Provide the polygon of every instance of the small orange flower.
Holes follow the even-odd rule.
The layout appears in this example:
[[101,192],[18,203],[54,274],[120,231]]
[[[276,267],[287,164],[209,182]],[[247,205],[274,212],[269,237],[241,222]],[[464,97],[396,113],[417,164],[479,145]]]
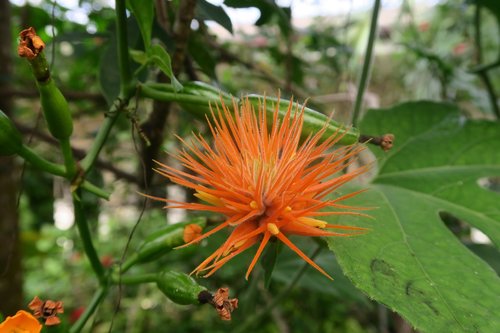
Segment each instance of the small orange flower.
[[0,323],[0,333],[8,333],[12,332],[17,333],[41,333],[42,326],[35,317],[26,311],[20,310],[15,315],[11,317],[7,317],[4,322]]
[[[166,208],[179,208],[219,213],[226,216],[226,221],[189,242],[185,246],[195,243],[227,227],[235,227],[224,243],[195,269],[193,273],[206,272],[205,276],[209,276],[234,257],[260,241],[257,251],[246,272],[247,279],[270,239],[275,236],[307,262],[330,279],[329,275],[289,240],[288,235],[315,236],[347,236],[361,233],[363,228],[331,224],[317,218],[332,215],[364,215],[350,210],[363,209],[345,205],[340,202],[357,195],[360,191],[329,199],[325,197],[366,170],[366,166],[337,176],[363,148],[357,145],[347,146],[334,150],[330,150],[341,138],[340,133],[322,141],[322,137],[327,124],[318,133],[313,133],[304,141],[300,137],[304,119],[304,110],[293,110],[292,102],[284,118],[279,119],[277,109],[272,119],[267,120],[265,108],[261,105],[256,113],[253,107],[246,99],[240,108],[234,103],[234,116],[225,105],[213,112],[209,126],[215,141],[211,147],[201,135],[195,135],[195,140],[189,143],[179,138],[186,148],[178,152],[176,157],[187,170],[194,171],[194,175],[157,162],[161,168],[154,170],[176,183],[195,190],[195,195],[204,203],[187,203],[154,197],[169,204]],[[324,229],[341,229],[351,233],[332,232]],[[331,207],[329,211],[322,210]]]
[[188,243],[200,236],[201,236],[202,232],[202,227],[197,224],[190,224],[186,226],[185,227],[183,231],[183,242]]

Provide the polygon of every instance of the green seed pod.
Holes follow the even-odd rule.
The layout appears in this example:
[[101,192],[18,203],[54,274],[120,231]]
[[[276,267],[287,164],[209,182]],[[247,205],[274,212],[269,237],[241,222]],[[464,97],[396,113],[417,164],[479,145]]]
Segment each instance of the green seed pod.
[[[294,102],[293,110],[299,110],[304,108],[304,120],[302,132],[302,136],[305,137],[312,133],[316,133],[324,127],[326,122],[328,124],[326,130],[323,135],[323,140],[337,133],[343,135],[342,139],[339,142],[339,144],[349,145],[358,142],[359,132],[357,128],[344,126],[336,122],[325,115],[317,111]],[[281,118],[285,115],[289,108],[290,102],[289,100],[266,97],[259,95],[247,95],[242,100],[248,99],[249,102],[256,108],[265,100],[268,117],[267,118],[271,120],[276,109],[276,105],[279,101],[278,113]]]
[[[224,92],[209,84],[202,82],[196,81],[191,82],[183,83],[183,89],[181,93],[195,96],[206,97],[215,107],[215,104],[220,104],[221,97],[228,106],[232,104],[232,97],[229,93]],[[208,102],[203,104],[198,104],[186,102],[177,102],[181,107],[188,112],[198,116],[204,118],[206,114],[210,114],[210,107]]]
[[136,253],[135,262],[148,262],[156,259],[171,251],[175,247],[185,244],[183,237],[184,235],[184,228],[188,225],[195,224],[203,228],[206,224],[206,218],[200,217],[185,222],[173,224],[159,230],[149,235],[139,247]]
[[51,78],[45,82],[36,82],[39,90],[42,108],[50,132],[57,140],[66,140],[71,136],[73,129],[73,124],[70,111],[69,106],[64,96]]
[[6,156],[18,153],[22,146],[22,136],[6,114],[0,111],[0,156]]
[[198,284],[193,278],[186,274],[173,271],[168,271],[159,274],[157,280],[157,286],[167,297],[175,303],[182,305],[195,304],[199,304],[200,300],[199,295],[207,292],[206,288]]

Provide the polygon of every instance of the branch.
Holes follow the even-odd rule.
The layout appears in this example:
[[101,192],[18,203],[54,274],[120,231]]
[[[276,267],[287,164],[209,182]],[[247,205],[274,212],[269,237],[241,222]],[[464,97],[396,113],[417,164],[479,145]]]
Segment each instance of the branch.
[[[139,183],[138,179],[132,174],[126,172],[117,168],[110,162],[104,161],[98,159],[95,164],[99,168],[111,172],[116,178],[125,180],[130,183],[137,184]],[[58,146],[58,143],[53,137],[39,131],[23,124],[16,122],[14,122],[17,128],[23,133],[29,134],[52,146]],[[85,155],[85,151],[74,147],[72,149],[74,156],[81,160]]]

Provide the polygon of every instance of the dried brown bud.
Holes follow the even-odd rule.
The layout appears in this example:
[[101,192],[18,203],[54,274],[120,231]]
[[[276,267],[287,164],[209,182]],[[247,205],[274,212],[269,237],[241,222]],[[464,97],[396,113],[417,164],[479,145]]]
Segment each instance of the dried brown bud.
[[36,33],[34,27],[30,27],[22,31],[19,33],[20,39],[18,47],[18,56],[27,58],[31,60],[35,58],[42,52],[45,47],[45,44],[42,40]]
[[238,298],[228,299],[229,293],[229,288],[219,288],[213,297],[213,301],[212,303],[216,310],[220,318],[227,321],[231,320],[231,314],[238,306]]
[[392,134],[386,134],[381,137],[380,147],[385,151],[387,151],[391,149],[393,145],[393,143],[395,136]]
[[33,315],[37,318],[44,318],[46,326],[51,326],[60,324],[60,320],[57,316],[57,314],[64,313],[63,304],[61,301],[55,301],[49,300],[43,301],[36,296],[35,296],[33,300],[29,303],[28,307],[33,311]]

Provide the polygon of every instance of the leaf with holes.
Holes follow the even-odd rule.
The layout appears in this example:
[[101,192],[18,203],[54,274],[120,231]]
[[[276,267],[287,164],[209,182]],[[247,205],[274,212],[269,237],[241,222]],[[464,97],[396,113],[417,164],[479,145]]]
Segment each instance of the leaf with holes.
[[382,110],[370,110],[359,127],[362,133],[373,134],[394,133],[396,138],[393,149],[385,155],[380,149],[372,149],[378,159],[378,173],[369,186],[369,191],[353,199],[353,204],[378,207],[369,212],[376,220],[343,217],[336,222],[370,227],[371,231],[365,235],[347,239],[333,238],[328,239],[329,246],[335,253],[344,272],[356,286],[373,298],[399,313],[421,332],[500,332],[500,279],[491,267],[472,252],[452,234],[442,221],[440,215],[446,213],[466,222],[486,233],[496,246],[500,246],[500,194],[482,186],[484,179],[500,176],[500,123],[467,120],[460,116],[459,110],[452,105],[427,102],[413,102]]

